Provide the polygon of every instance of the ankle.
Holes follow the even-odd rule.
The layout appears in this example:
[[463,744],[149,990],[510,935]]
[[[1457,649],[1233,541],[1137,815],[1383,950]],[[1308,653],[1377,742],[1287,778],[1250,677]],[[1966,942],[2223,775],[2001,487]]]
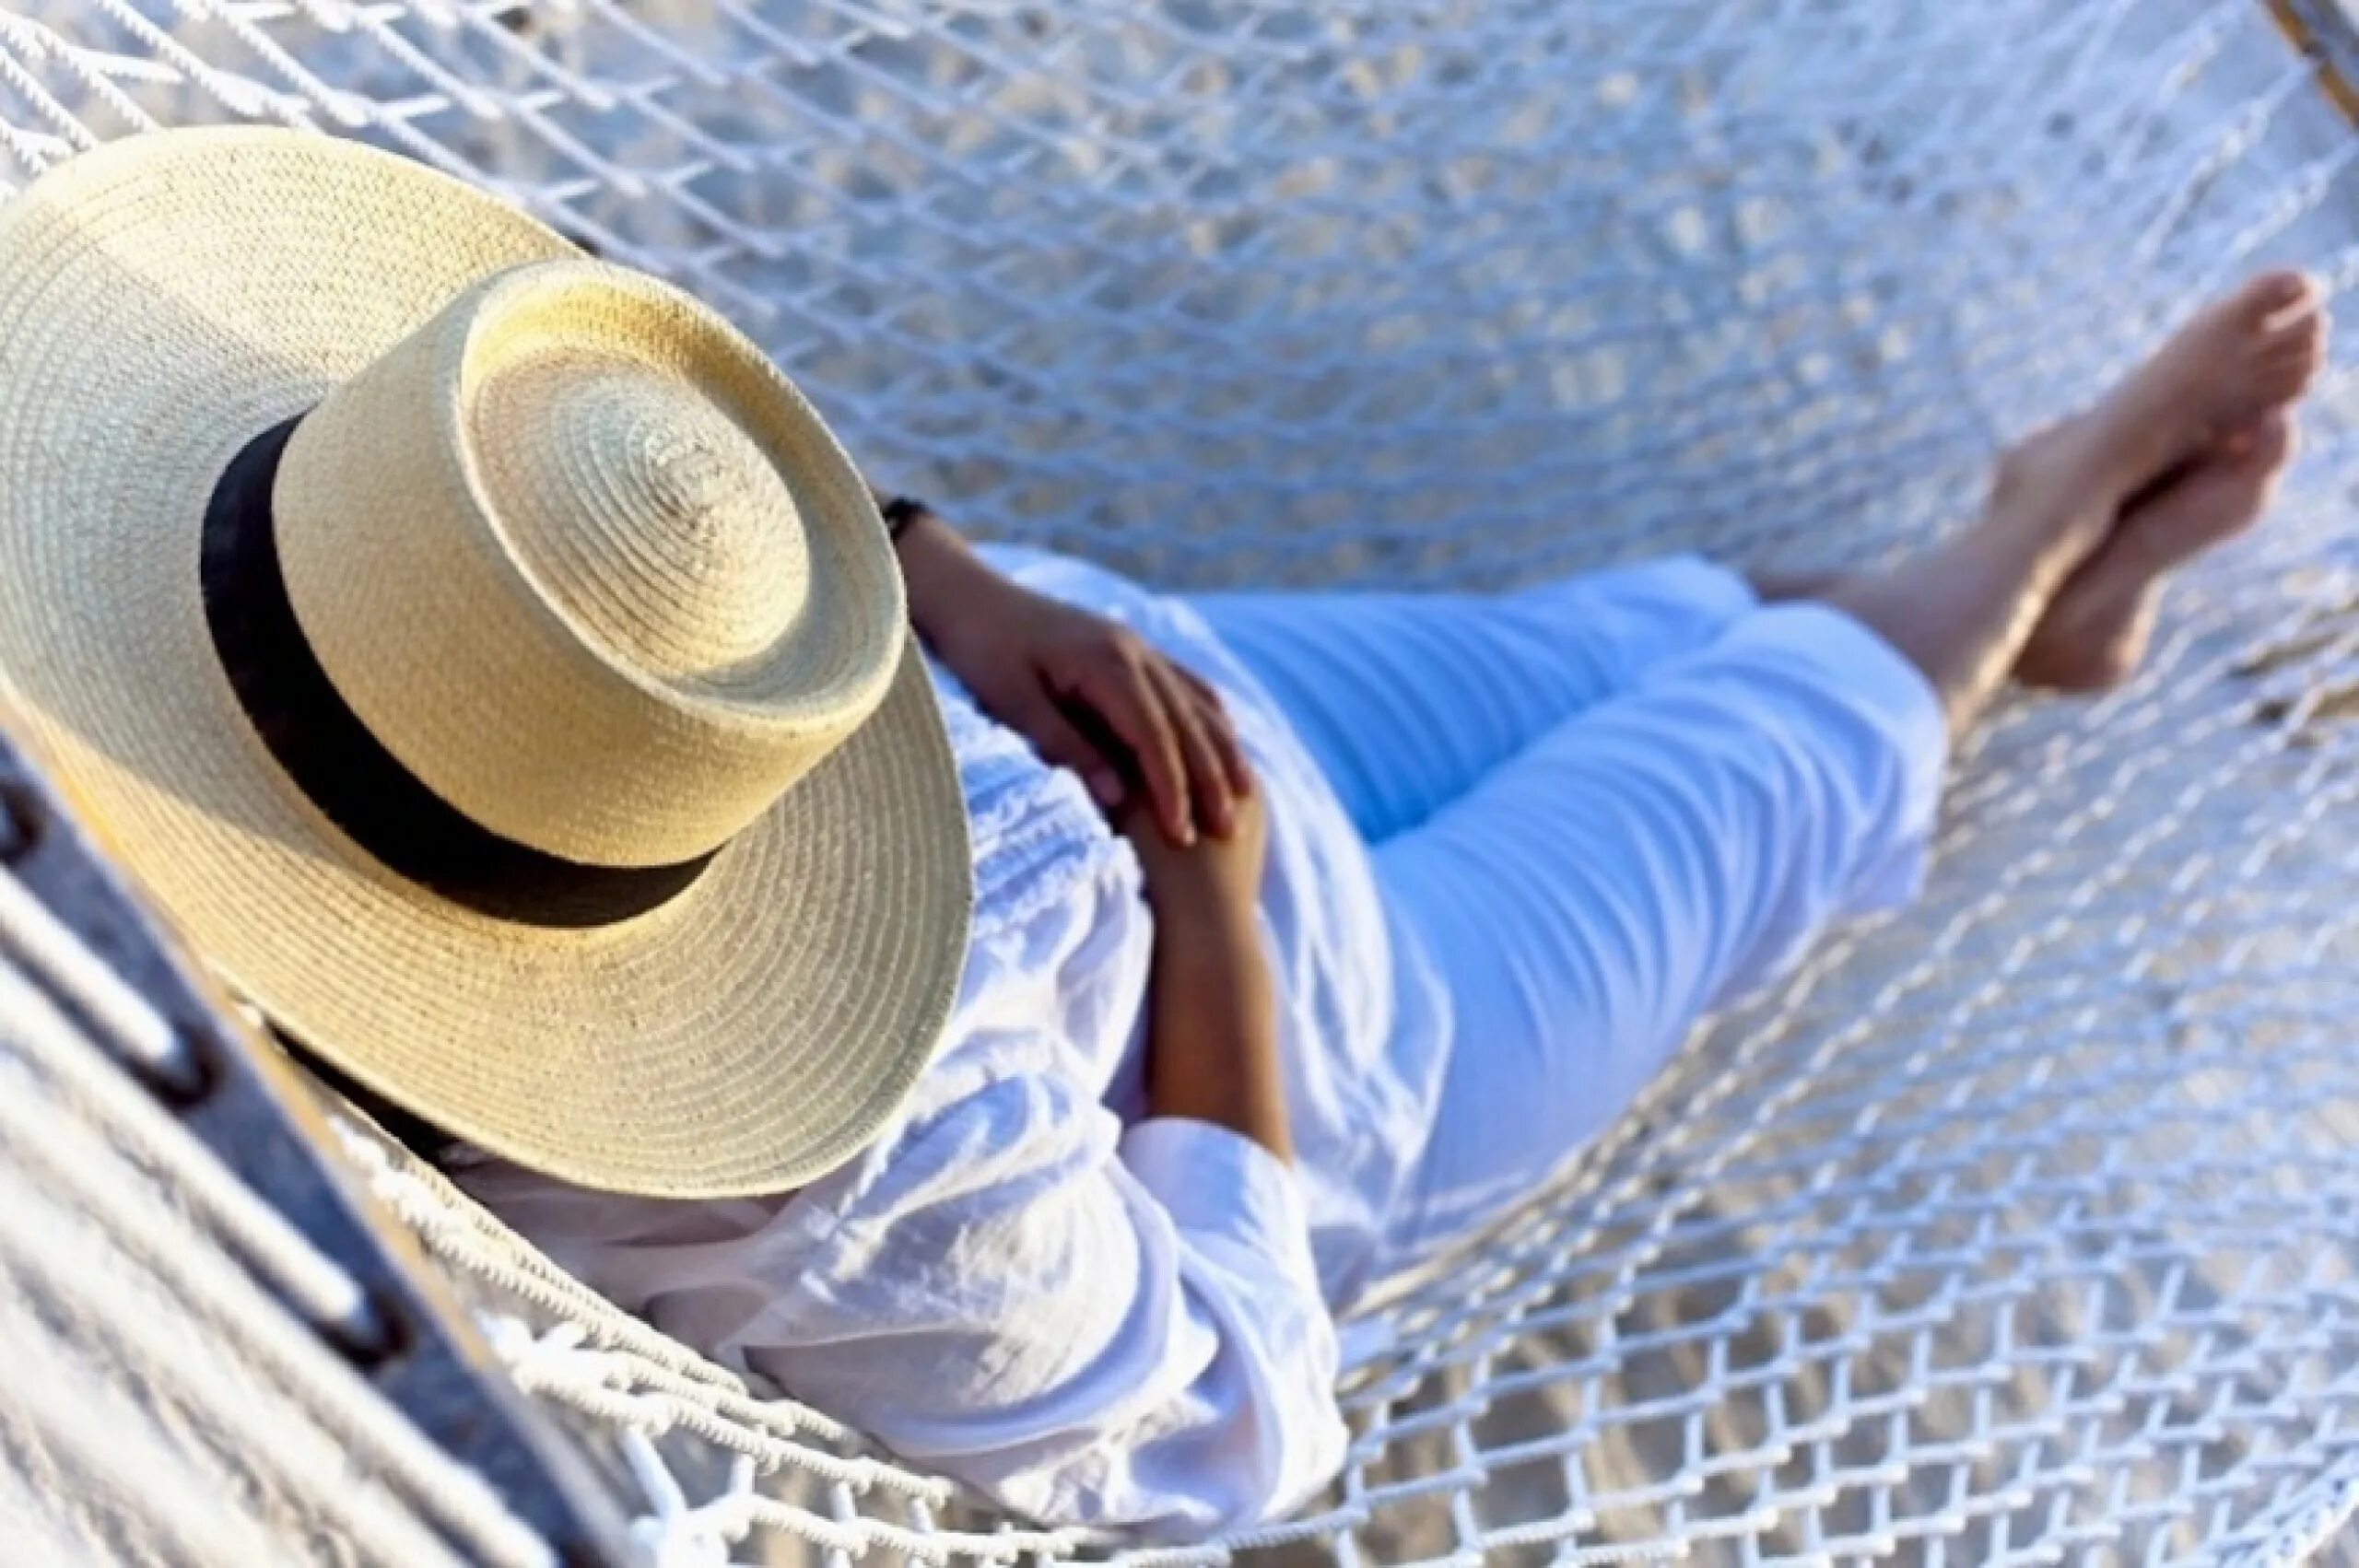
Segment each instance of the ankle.
[[2122,497],[2110,476],[2085,416],[2048,429],[2007,450],[1996,463],[1988,504],[1973,532],[1999,543],[2002,548],[2018,554],[2033,577],[2053,577],[2058,585],[2105,542]]
[[1995,507],[1984,519],[1954,542],[1962,564],[1993,579],[2019,582],[2022,594],[2044,606],[2104,544],[2112,522],[2111,513],[2090,509],[2080,510],[2025,509],[2010,510]]

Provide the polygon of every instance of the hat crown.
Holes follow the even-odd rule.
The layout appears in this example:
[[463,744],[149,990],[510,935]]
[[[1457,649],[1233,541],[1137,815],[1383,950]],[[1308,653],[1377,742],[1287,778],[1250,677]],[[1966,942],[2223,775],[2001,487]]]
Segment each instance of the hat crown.
[[789,487],[755,441],[694,389],[628,358],[575,353],[546,355],[492,376],[474,398],[472,439],[491,500],[525,568],[557,605],[618,660],[674,680],[699,679],[722,685],[759,672],[765,656],[791,632],[805,611],[812,570],[804,524]]
[[[594,268],[557,235],[485,193],[355,140],[242,127],[121,138],[65,161],[0,206],[0,452],[16,458],[0,487],[0,706],[58,782],[207,963],[284,1031],[362,1086],[501,1157],[599,1189],[698,1199],[791,1190],[839,1165],[881,1129],[929,1061],[963,967],[972,878],[957,765],[922,664],[909,649],[891,548],[865,486],[803,400],[753,349],[673,289]],[[556,562],[486,464],[486,441],[593,448],[621,475],[633,547],[685,548],[721,581],[781,548],[805,564],[808,591],[748,631],[727,593],[694,599],[699,626],[731,626],[672,673],[590,611],[594,579],[645,605],[663,575],[600,544],[594,571]],[[574,345],[622,362],[616,380],[566,393],[540,422],[469,421],[464,394],[523,362],[502,343],[537,300],[551,306],[538,349]],[[706,863],[674,860],[773,791],[780,768],[826,758]],[[764,454],[769,474],[710,460],[735,434]],[[562,846],[534,856],[484,842],[484,826]],[[865,670],[890,666],[888,694],[863,721]],[[640,415],[615,427],[593,414],[610,396]],[[727,661],[780,625],[765,651]]]
[[906,647],[905,615],[897,565],[866,487],[811,408],[753,345],[696,300],[646,276],[591,261],[522,265],[483,283],[328,396],[293,432],[273,486],[272,511],[288,603],[334,691],[386,751],[442,801],[492,834],[559,859],[604,868],[661,867],[698,860],[728,842],[850,736],[882,703]]

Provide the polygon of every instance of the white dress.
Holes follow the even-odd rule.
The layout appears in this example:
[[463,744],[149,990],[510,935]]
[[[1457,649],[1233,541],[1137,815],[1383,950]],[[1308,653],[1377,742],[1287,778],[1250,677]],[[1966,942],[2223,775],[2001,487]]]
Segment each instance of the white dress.
[[1013,576],[1122,620],[1223,690],[1268,805],[1272,840],[1262,911],[1276,983],[1295,1166],[1220,1127],[1144,1115],[1144,1000],[1152,928],[1135,861],[1071,776],[1049,768],[939,677],[974,829],[977,916],[962,994],[935,1060],[891,1129],[852,1162],[794,1194],[687,1203],[599,1194],[488,1161],[458,1173],[469,1188],[573,1271],[668,1332],[1039,1518],[1191,1536],[1283,1514],[1331,1480],[1344,1454],[1333,1313],[1375,1277],[1461,1236],[1516,1200],[1620,1111],[1704,1012],[1789,962],[1828,919],[1907,895],[1919,873],[1946,752],[1940,707],[1916,671],[1854,621],[1817,605],[1758,606],[1736,577],[1689,558],[1606,573],[1512,596],[1248,595],[1179,602],[1056,556],[990,551]]

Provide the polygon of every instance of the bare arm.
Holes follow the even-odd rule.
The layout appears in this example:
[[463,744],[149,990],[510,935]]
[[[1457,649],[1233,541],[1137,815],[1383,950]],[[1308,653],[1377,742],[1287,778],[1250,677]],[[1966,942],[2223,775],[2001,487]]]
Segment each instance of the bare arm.
[[1251,778],[1217,692],[1128,630],[1098,615],[1031,591],[994,571],[942,519],[928,512],[910,520],[897,541],[914,628],[928,649],[966,685],[987,713],[1025,736],[1047,762],[1078,772],[1110,816],[1133,794],[1149,800],[1165,835],[1177,845],[1231,833],[1238,800],[1251,790]]
[[1124,825],[1140,855],[1156,922],[1149,999],[1147,1057],[1149,1115],[1183,1117],[1229,1129],[1290,1163],[1293,1156],[1280,1063],[1273,986],[1260,931],[1258,900],[1267,827],[1258,798],[1243,802],[1231,837],[1175,848],[1160,834],[1130,821]]

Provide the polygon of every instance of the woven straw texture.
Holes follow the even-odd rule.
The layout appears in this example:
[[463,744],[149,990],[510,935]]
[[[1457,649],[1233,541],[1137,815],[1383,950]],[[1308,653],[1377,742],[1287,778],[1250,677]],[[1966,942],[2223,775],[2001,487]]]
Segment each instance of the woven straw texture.
[[[776,353],[862,459],[980,528],[1085,551],[1162,579],[1492,583],[1684,546],[1790,568],[1877,559],[1969,509],[1997,444],[2068,406],[2207,292],[2262,263],[2306,263],[2340,288],[2357,276],[2349,129],[2255,0],[1349,0],[1133,6],[830,0],[6,0],[0,6],[0,180],[156,123],[287,123],[378,141],[463,175],[719,305]],[[1356,1324],[1344,1402],[1359,1439],[1334,1493],[1278,1530],[1156,1561],[1224,1561],[1234,1549],[1344,1562],[2262,1563],[2356,1559],[2341,1533],[2359,1498],[2359,1098],[2351,1070],[2359,986],[2352,712],[2359,709],[2353,386],[2333,377],[2276,518],[2177,591],[2148,671],[2101,704],[2011,707],[1963,764],[1934,888],[1917,912],[1833,945],[1790,987],[1710,1028],[1617,1134],[1453,1270]],[[761,1398],[604,1307],[431,1179],[358,1144],[382,1191],[479,1298],[517,1376],[592,1445],[670,1562],[1028,1562],[1120,1550],[989,1519],[816,1411]],[[58,1396],[117,1407],[128,1350],[41,1321],[49,1354],[104,1383]],[[10,1227],[10,1267],[59,1270],[117,1236]],[[287,1469],[227,1494],[316,1520],[334,1501]],[[375,1525],[334,1516],[287,1553],[379,1555]]]
[[[487,1147],[598,1185],[688,1196],[774,1190],[826,1169],[871,1137],[927,1059],[961,971],[970,871],[955,770],[921,664],[907,644],[887,543],[850,465],[801,401],[678,298],[588,263],[476,282],[564,252],[557,240],[464,187],[378,154],[282,132],[232,133],[113,147],[0,212],[0,243],[13,259],[0,298],[0,425],[12,438],[0,518],[0,672],[29,738],[190,937],[312,1048]],[[206,500],[229,459],[261,431],[319,404],[287,450],[279,536],[289,600],[339,691],[412,773],[481,825],[548,852],[604,864],[663,864],[727,845],[683,890],[640,916],[570,928],[487,916],[402,878],[334,827],[264,749],[215,653],[197,568]],[[707,462],[632,494],[584,476],[563,500],[534,501],[514,459],[488,464],[498,514],[479,515],[454,428],[504,446],[531,433],[505,428],[555,354],[595,350],[609,362],[565,383],[598,417],[632,419],[635,439],[680,445],[730,422],[695,401],[693,374],[760,431],[801,494],[786,511],[814,598],[786,635],[753,649],[748,626],[675,611],[739,646],[722,665],[663,675],[617,641],[653,580],[628,554],[680,535],[678,507],[732,481]],[[565,506],[605,520],[603,560],[521,551],[504,530]],[[573,802],[602,790],[664,798],[637,833]],[[587,625],[548,584],[604,598],[606,623]],[[596,438],[578,405],[547,449]]]
[[[661,287],[599,263],[511,274],[466,296],[309,415],[289,443],[274,498],[281,564],[305,636],[344,697],[407,768],[483,826],[548,854],[601,866],[661,866],[716,851],[750,825],[875,712],[906,647],[898,574],[859,476],[804,404],[744,342]],[[173,147],[175,183],[201,180],[213,146]],[[370,283],[367,233],[340,224],[331,233],[364,236],[337,268]],[[222,158],[218,178],[265,181],[265,172]],[[348,177],[423,175],[370,159]],[[477,216],[470,205],[447,215],[442,230]]]

